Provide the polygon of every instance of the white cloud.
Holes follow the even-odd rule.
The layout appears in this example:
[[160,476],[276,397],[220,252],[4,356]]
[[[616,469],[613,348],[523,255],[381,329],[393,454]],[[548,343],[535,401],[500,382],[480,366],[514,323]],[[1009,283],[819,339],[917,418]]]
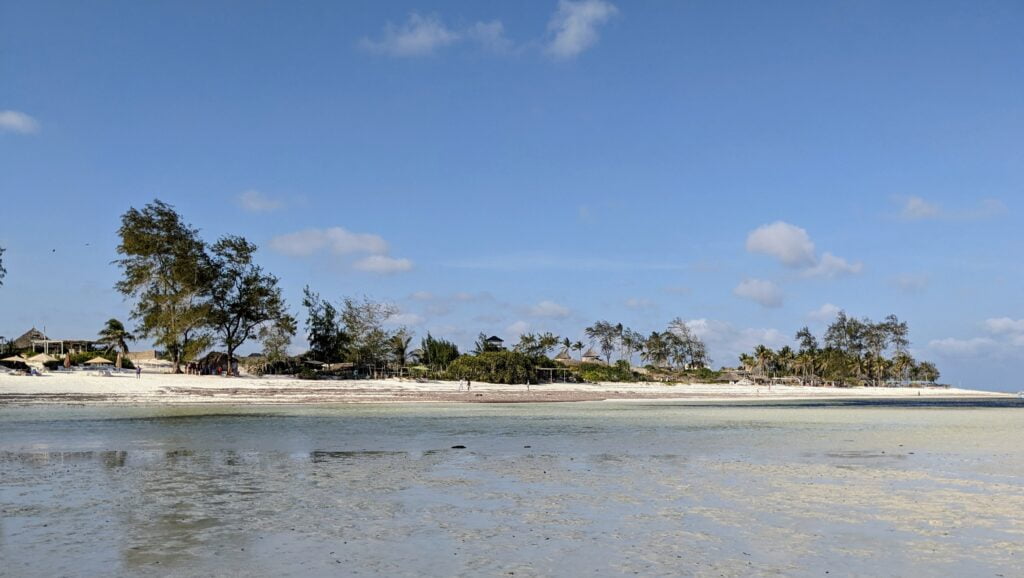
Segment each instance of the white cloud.
[[411,299],[419,301],[429,301],[435,299],[435,295],[430,292],[426,291],[417,291],[409,295]]
[[737,328],[725,321],[706,319],[696,319],[686,323],[694,334],[705,342],[712,357],[720,365],[733,366],[737,364],[739,355],[743,353],[749,353],[756,345],[763,344],[774,349],[789,343],[789,339],[776,329],[768,328]]
[[446,27],[437,15],[422,16],[414,12],[410,14],[406,22],[401,25],[396,25],[390,22],[386,24],[380,39],[376,40],[365,38],[361,41],[361,46],[370,51],[397,57],[413,57],[430,55],[437,49],[453,44],[461,38],[459,33]]
[[816,265],[815,247],[806,230],[782,221],[778,221],[773,223],[759,227],[749,234],[746,241],[746,250],[753,253],[763,254],[776,258],[783,264],[790,267],[808,267]]
[[806,230],[782,221],[777,221],[757,228],[748,235],[745,246],[748,252],[766,255],[774,258],[787,267],[800,269],[803,277],[832,278],[862,273],[863,269],[863,262],[850,262],[829,252],[823,253],[819,258],[816,253],[815,245]]
[[832,303],[827,303],[816,309],[807,313],[807,319],[818,322],[831,322],[842,309]]
[[936,218],[940,216],[942,212],[938,205],[929,202],[919,197],[913,196],[906,199],[900,214],[904,219],[913,220]]
[[388,22],[385,26],[380,38],[376,40],[363,38],[359,44],[362,48],[371,52],[397,57],[418,57],[431,55],[439,49],[465,41],[475,42],[488,51],[499,53],[504,53],[512,50],[513,44],[505,35],[504,26],[501,21],[477,22],[461,30],[450,28],[436,15],[423,16],[412,12],[404,24],[398,25]]
[[595,44],[599,40],[598,28],[619,12],[613,4],[603,0],[582,0],[578,1],[560,0],[558,9],[549,22],[548,27],[551,38],[546,48],[547,52],[555,58],[565,60],[574,58]]
[[836,256],[826,251],[815,265],[804,270],[801,274],[807,277],[827,278],[831,279],[847,275],[852,275],[861,273],[864,265],[860,262],[851,263],[844,259]]
[[1013,334],[1024,334],[1024,319],[1015,320],[1008,317],[1003,317],[999,318],[991,318],[986,320],[984,324],[986,328],[990,333],[998,335]]
[[495,20],[490,22],[477,22],[468,28],[465,33],[466,37],[477,42],[486,49],[498,53],[504,53],[512,50],[512,43],[509,39],[505,37],[504,27],[501,21]]
[[628,309],[635,310],[655,309],[658,306],[652,301],[648,299],[638,298],[630,298],[625,301],[625,305]]
[[385,322],[386,324],[394,326],[409,326],[422,324],[425,320],[425,318],[415,313],[407,312],[409,313],[398,313],[390,316]]
[[780,307],[783,302],[783,294],[780,288],[774,283],[768,280],[756,279],[744,279],[733,291],[736,296],[754,301],[765,307],[771,308]]
[[255,190],[248,190],[239,194],[236,198],[236,202],[243,210],[256,213],[263,212],[271,212],[280,209],[284,207],[284,203],[280,200],[274,199],[259,191]]
[[371,255],[355,262],[353,266],[355,269],[367,272],[382,274],[388,274],[401,272],[405,272],[411,270],[413,265],[411,260],[404,258],[395,258],[383,255]]
[[902,206],[898,216],[903,219],[911,221],[930,220],[980,220],[995,217],[1006,212],[1006,205],[997,199],[982,199],[973,207],[965,207],[950,209],[945,208],[937,203],[931,202],[917,196],[910,196],[902,200]]
[[378,235],[361,233],[353,233],[341,227],[333,227],[326,229],[311,229],[283,235],[272,238],[269,243],[270,248],[280,253],[291,256],[308,256],[325,249],[336,255],[342,255],[359,253],[382,254],[388,252],[388,243]]
[[530,328],[530,324],[522,320],[520,320],[513,323],[507,327],[505,331],[510,335],[517,337],[523,334],[528,332]]
[[971,358],[1000,359],[1021,359],[1024,355],[1024,319],[1014,319],[1009,317],[987,318],[982,325],[990,336],[962,339],[953,337],[929,341],[928,348],[934,353],[941,356],[967,359]]
[[11,110],[2,110],[0,113],[0,132],[9,131],[24,134],[32,134],[37,132],[39,128],[38,122],[32,117],[22,112]]
[[534,317],[543,318],[560,319],[568,317],[571,313],[569,308],[549,300],[545,300],[529,308],[528,312],[530,316]]
[[929,349],[941,355],[953,357],[976,357],[983,354],[992,352],[998,345],[996,341],[990,338],[979,337],[965,340],[953,338],[938,339],[930,341],[928,345]]

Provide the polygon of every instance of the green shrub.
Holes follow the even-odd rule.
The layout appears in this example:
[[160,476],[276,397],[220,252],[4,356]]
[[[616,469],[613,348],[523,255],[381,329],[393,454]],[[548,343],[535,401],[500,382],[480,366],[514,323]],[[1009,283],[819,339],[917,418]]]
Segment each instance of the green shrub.
[[588,382],[625,382],[642,381],[642,376],[633,372],[627,361],[621,360],[614,365],[608,365],[592,363],[583,363],[578,366],[578,373],[581,378]]
[[448,368],[447,375],[450,379],[465,379],[490,383],[513,384],[538,383],[537,371],[538,361],[545,358],[534,358],[515,351],[489,351],[474,355],[464,355],[455,360]]
[[317,380],[322,379],[321,373],[309,368],[303,368],[297,375],[298,379],[313,380]]

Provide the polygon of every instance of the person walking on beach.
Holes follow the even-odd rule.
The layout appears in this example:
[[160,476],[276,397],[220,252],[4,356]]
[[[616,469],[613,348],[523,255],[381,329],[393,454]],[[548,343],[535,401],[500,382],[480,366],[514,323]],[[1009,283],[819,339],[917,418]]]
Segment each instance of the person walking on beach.
[[464,386],[464,379],[462,378],[459,379],[458,387],[458,391],[462,391]]
[[141,366],[136,366],[136,379],[141,379]]
[[470,391],[471,385],[471,383],[469,379],[467,377],[466,382],[466,390],[467,392]]

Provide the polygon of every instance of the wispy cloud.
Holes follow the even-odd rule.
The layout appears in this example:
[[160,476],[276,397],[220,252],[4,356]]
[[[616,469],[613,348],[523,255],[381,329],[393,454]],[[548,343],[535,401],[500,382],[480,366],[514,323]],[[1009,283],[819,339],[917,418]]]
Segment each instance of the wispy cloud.
[[989,198],[981,199],[972,206],[953,208],[946,208],[936,202],[929,201],[917,196],[896,199],[901,205],[898,217],[904,220],[911,221],[938,220],[982,220],[996,217],[1006,212],[1006,205],[998,199]]
[[0,110],[0,132],[13,132],[23,134],[32,134],[38,132],[39,128],[39,123],[32,117],[25,113],[13,110]]
[[269,245],[272,250],[290,256],[309,256],[325,249],[336,255],[344,255],[358,253],[385,254],[388,250],[388,244],[383,238],[375,234],[353,233],[341,227],[333,227],[326,229],[309,229],[275,237],[270,240]]
[[928,349],[939,356],[969,360],[994,359],[1019,359],[1024,357],[1024,319],[1016,319],[1009,317],[988,318],[981,325],[988,335],[966,338],[951,337],[933,340],[928,343]]
[[581,257],[568,257],[553,255],[521,254],[497,255],[489,257],[473,258],[448,262],[442,265],[450,268],[508,271],[543,270],[592,271],[670,270],[684,270],[687,266],[667,263],[647,262]]
[[836,278],[841,276],[860,274],[863,270],[863,262],[852,262],[826,251],[819,257],[814,243],[805,229],[782,221],[777,221],[759,227],[748,234],[745,246],[748,252],[772,257],[787,267],[800,270],[802,276],[812,278]]
[[363,38],[359,45],[369,51],[397,57],[416,57],[430,55],[440,48],[453,44],[460,39],[459,33],[450,29],[435,15],[423,16],[414,12],[410,14],[405,23],[398,25],[388,22],[385,26],[380,38],[376,40]]
[[752,278],[743,280],[733,291],[736,296],[753,301],[767,308],[773,308],[782,307],[784,296],[781,290],[773,281]]
[[286,206],[283,201],[271,197],[257,190],[248,190],[237,195],[235,200],[238,206],[246,211],[254,213],[264,213],[276,211]]
[[378,39],[363,38],[358,45],[370,52],[401,58],[429,56],[444,48],[466,41],[477,43],[488,52],[502,53],[510,51],[513,46],[511,41],[506,37],[503,23],[498,20],[486,22],[476,22],[464,28],[457,29],[447,26],[440,17],[434,14],[424,16],[414,12],[410,14],[405,22],[398,25],[388,21]]
[[544,300],[528,308],[528,312],[531,317],[554,319],[562,319],[570,316],[571,310],[565,306],[549,300]]
[[352,266],[356,269],[362,271],[381,274],[389,274],[409,271],[413,268],[413,264],[411,260],[404,258],[395,258],[382,255],[372,255],[356,261]]
[[841,308],[831,303],[827,303],[816,309],[807,313],[807,318],[810,320],[823,323],[832,321],[841,310]]
[[326,252],[332,255],[341,257],[360,254],[364,256],[351,263],[352,268],[361,271],[379,274],[388,274],[409,271],[414,267],[412,261],[404,258],[395,258],[388,255],[389,249],[388,243],[379,235],[363,233],[353,233],[341,227],[333,227],[326,229],[309,229],[274,237],[269,242],[269,246],[274,252],[293,257],[309,257],[321,252]]
[[598,29],[619,12],[613,4],[604,0],[582,0],[578,1],[560,0],[557,10],[550,20],[548,26],[550,38],[546,48],[547,53],[556,59],[565,60],[573,59],[597,43],[599,36]]
[[503,23],[497,20],[489,22],[476,22],[465,30],[464,36],[469,39],[478,43],[480,46],[489,51],[500,54],[509,52],[513,50],[513,44],[505,35],[505,31]]
[[517,338],[523,334],[528,332],[531,326],[527,321],[519,320],[506,327],[506,331],[509,335],[514,336]]
[[863,272],[863,263],[859,262],[850,262],[825,251],[815,265],[803,270],[801,274],[806,277],[826,278],[830,279],[848,275],[855,275]]
[[924,293],[927,289],[930,282],[928,275],[920,274],[905,273],[895,276],[889,280],[889,284],[903,293],[910,294],[917,294]]
[[657,304],[651,300],[643,298],[628,298],[624,303],[625,307],[629,309],[638,311],[641,310],[657,309]]
[[716,359],[718,364],[727,365],[735,365],[740,354],[749,352],[756,346],[762,344],[775,349],[790,342],[789,339],[778,330],[771,328],[738,328],[725,321],[701,318],[685,322],[691,331],[706,343],[712,357]]
[[418,314],[410,312],[399,312],[388,317],[385,321],[386,325],[397,326],[413,326],[422,324],[426,321],[424,317]]

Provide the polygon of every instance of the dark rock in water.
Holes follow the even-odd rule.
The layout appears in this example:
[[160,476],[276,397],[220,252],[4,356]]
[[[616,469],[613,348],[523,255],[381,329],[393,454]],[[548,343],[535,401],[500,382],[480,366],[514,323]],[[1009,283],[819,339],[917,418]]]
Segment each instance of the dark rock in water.
[[524,448],[528,449],[532,447],[533,446],[527,445],[525,445]]
[[455,445],[450,448],[452,449],[464,449],[467,447],[463,445]]

